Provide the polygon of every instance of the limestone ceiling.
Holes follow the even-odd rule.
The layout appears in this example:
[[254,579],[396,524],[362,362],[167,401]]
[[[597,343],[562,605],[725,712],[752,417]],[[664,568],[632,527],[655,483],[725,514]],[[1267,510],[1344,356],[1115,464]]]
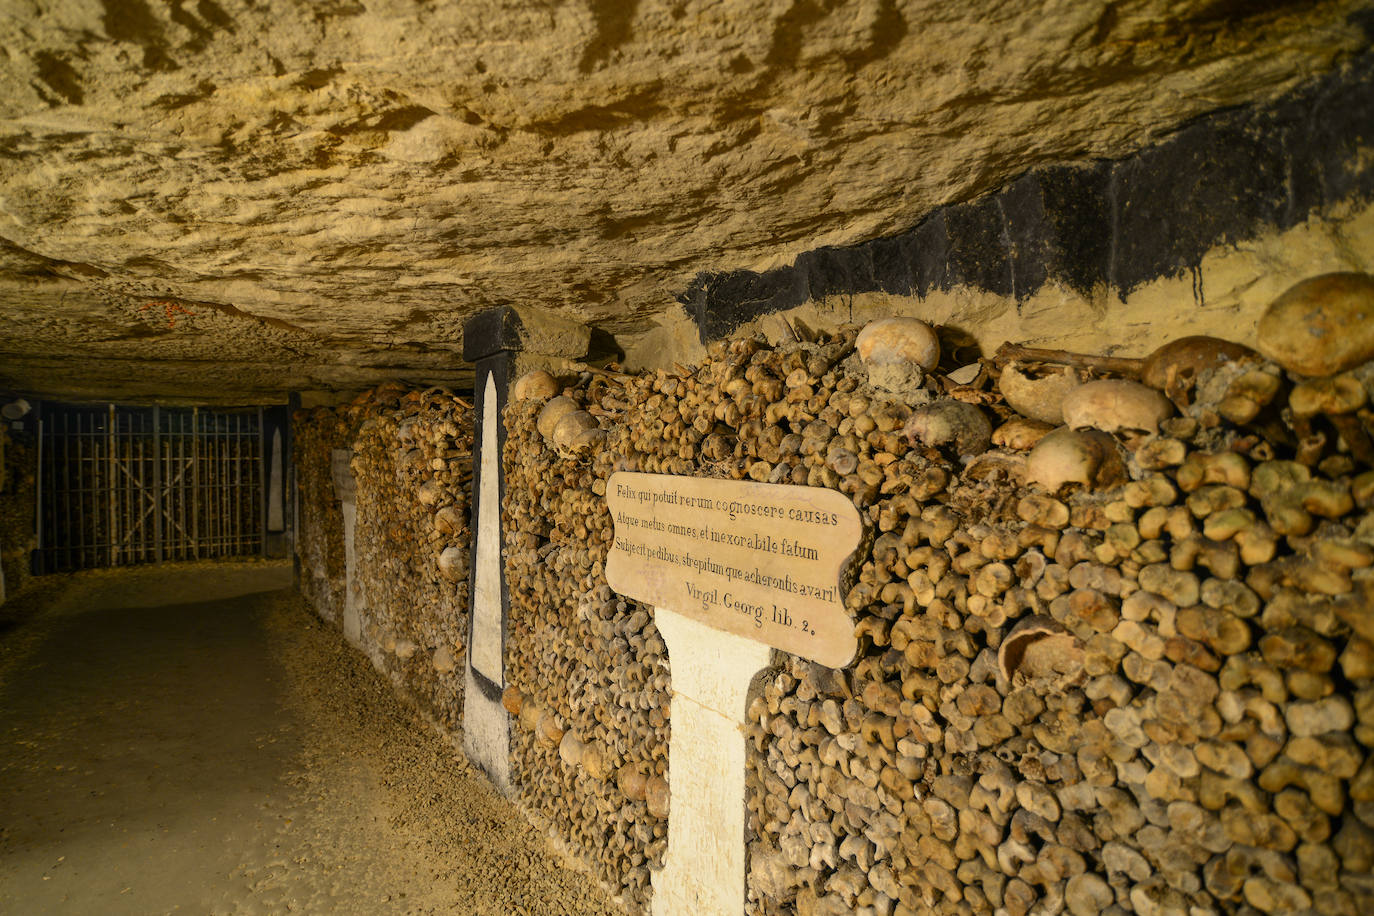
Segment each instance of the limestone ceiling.
[[675,309],[674,299],[701,270],[772,267],[816,246],[849,244],[909,228],[936,205],[973,198],[1040,164],[1125,155],[1205,111],[1270,98],[1367,47],[1368,3],[1213,0],[903,0],[465,2],[252,0],[8,0],[0,31],[0,387],[53,396],[237,400],[279,399],[287,389],[358,387],[392,375],[462,384],[461,323],[477,310],[503,303],[539,307],[606,329],[627,345]]

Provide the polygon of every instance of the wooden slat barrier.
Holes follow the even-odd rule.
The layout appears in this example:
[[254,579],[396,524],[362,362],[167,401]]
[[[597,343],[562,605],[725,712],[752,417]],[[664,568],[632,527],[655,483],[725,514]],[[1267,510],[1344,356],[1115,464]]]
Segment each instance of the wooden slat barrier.
[[36,566],[38,573],[152,562],[252,555],[263,551],[265,506],[262,410],[216,411],[201,409],[66,406],[45,404],[39,417],[40,453],[40,523]]

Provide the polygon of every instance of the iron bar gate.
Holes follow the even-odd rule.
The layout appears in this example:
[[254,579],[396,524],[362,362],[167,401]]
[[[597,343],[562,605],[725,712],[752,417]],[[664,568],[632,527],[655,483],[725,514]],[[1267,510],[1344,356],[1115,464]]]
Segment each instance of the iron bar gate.
[[263,409],[232,411],[105,406],[97,407],[44,405],[39,421],[40,456],[38,549],[34,561],[38,573],[173,560],[204,559],[257,554],[264,549]]

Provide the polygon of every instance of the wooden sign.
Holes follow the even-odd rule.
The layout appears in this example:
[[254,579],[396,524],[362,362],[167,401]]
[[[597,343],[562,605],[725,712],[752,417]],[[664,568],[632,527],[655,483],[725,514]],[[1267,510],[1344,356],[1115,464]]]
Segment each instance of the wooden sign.
[[862,525],[857,509],[844,494],[829,489],[681,476],[618,472],[608,479],[606,497],[615,528],[615,540],[606,562],[606,580],[616,592],[655,606],[669,608],[708,625],[837,668],[849,664],[857,648],[853,622],[845,608],[839,582],[844,565],[859,543]]

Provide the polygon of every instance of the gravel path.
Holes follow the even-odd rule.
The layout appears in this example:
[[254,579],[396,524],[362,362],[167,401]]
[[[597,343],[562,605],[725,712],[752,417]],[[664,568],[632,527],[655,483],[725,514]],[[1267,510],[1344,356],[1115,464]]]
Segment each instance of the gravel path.
[[399,702],[383,679],[283,586],[290,569],[280,564],[248,563],[100,571],[49,579],[4,611],[0,641],[0,912],[25,914],[290,913],[619,914],[587,875],[568,869],[543,839],[461,756]]

